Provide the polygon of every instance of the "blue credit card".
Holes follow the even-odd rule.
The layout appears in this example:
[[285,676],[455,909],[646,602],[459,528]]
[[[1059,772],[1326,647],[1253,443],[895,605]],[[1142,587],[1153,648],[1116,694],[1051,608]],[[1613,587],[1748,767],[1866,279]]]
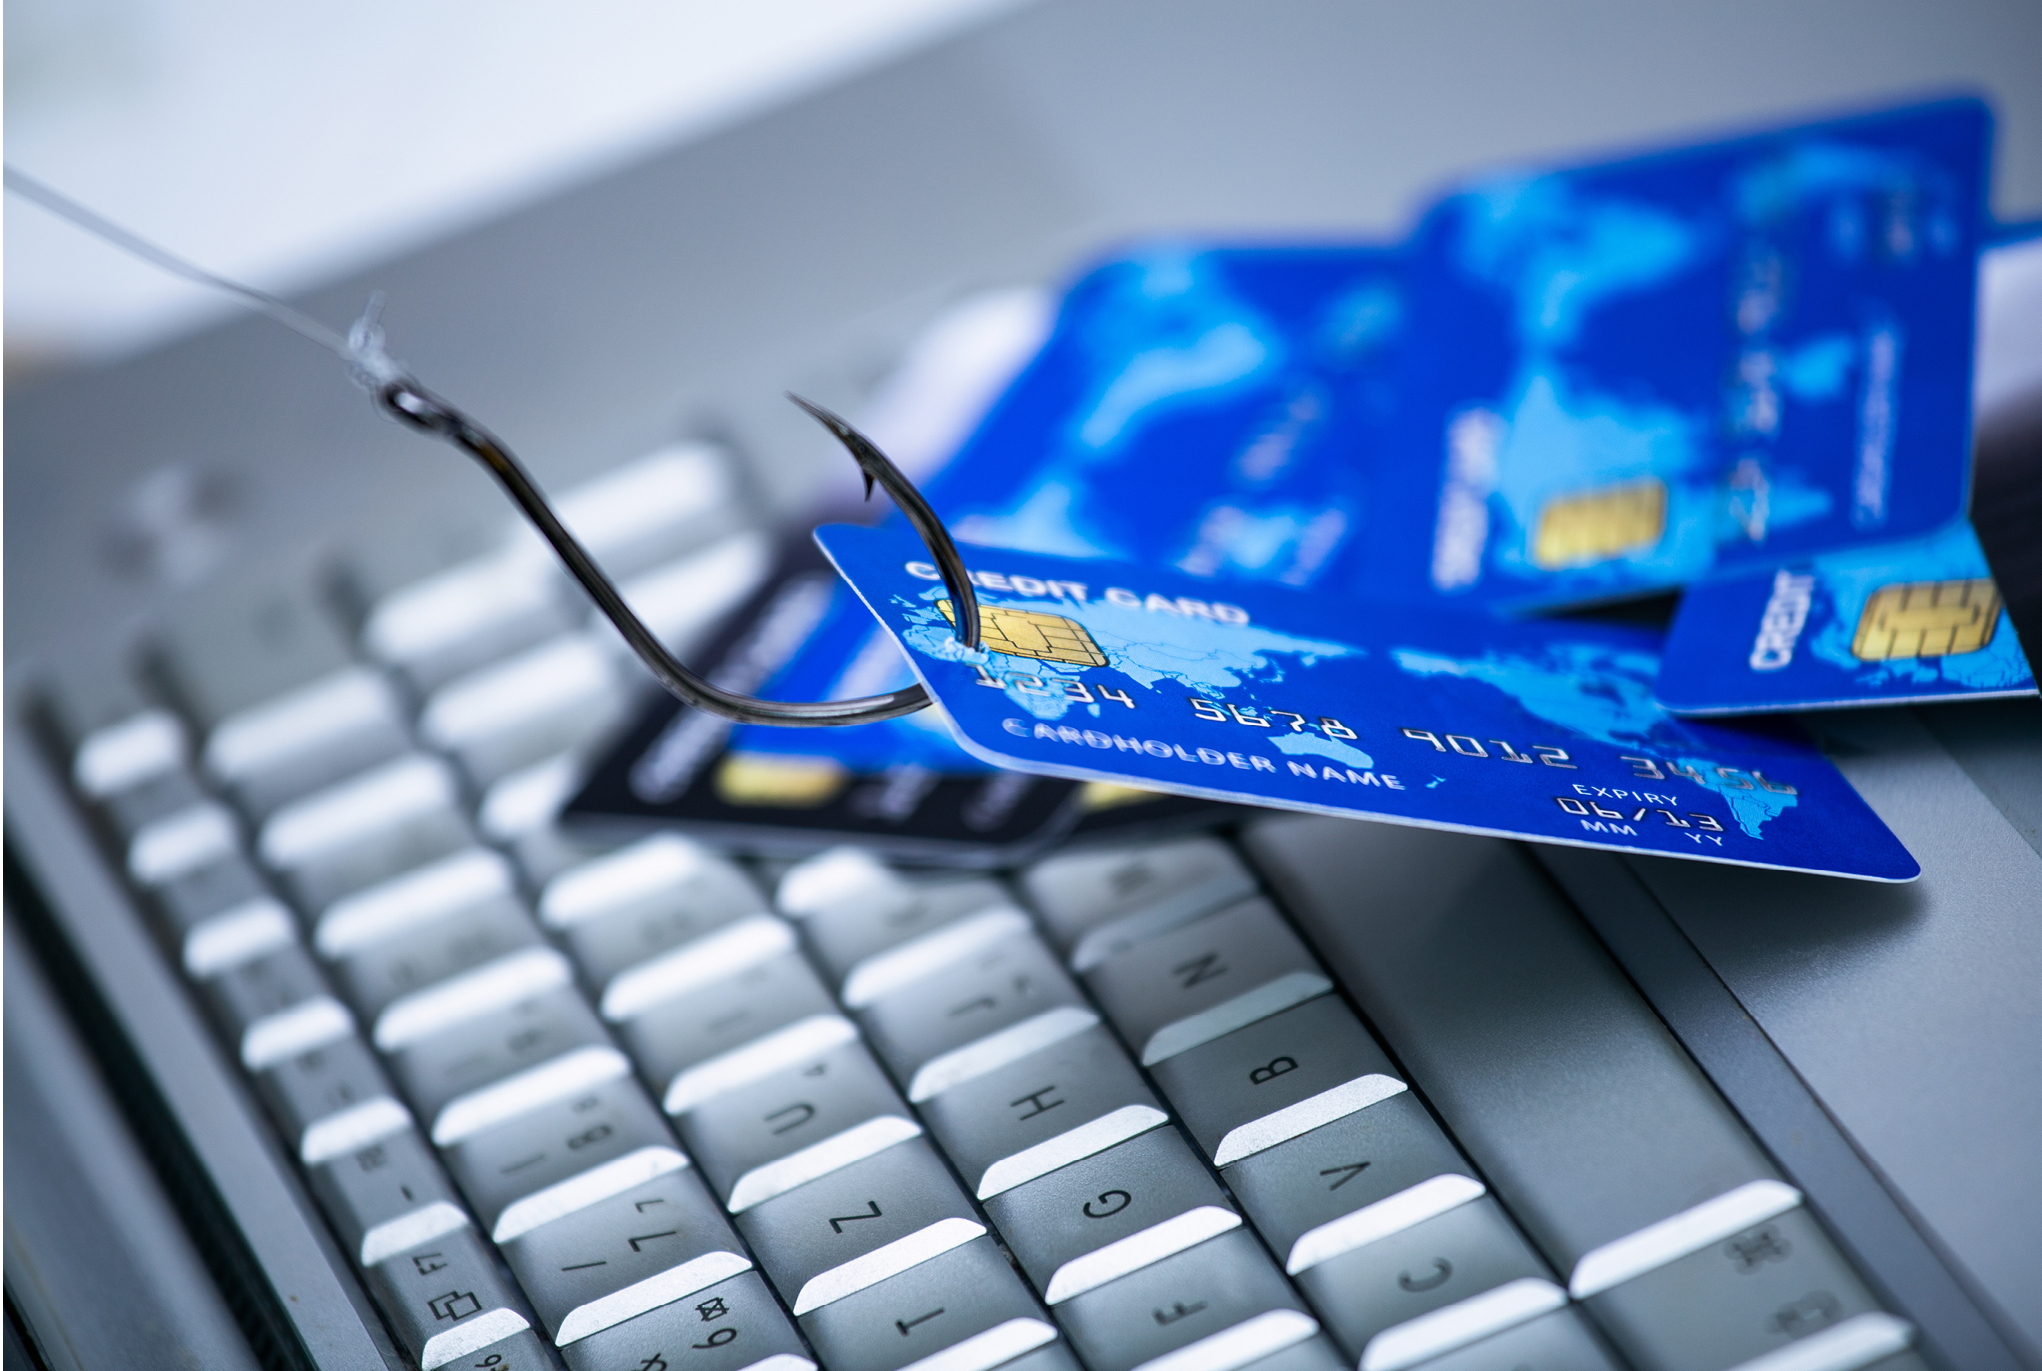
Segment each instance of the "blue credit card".
[[1952,101],[1620,162],[1485,180],[1443,200],[1426,216],[1408,251],[1398,412],[1373,491],[1380,507],[1399,513],[1371,527],[1370,593],[1396,599],[1442,596],[1514,610],[1590,602],[1679,586],[1710,571],[1929,533],[1963,514],[1967,494],[1976,259],[1983,235],[1990,115],[1975,101]]
[[1825,553],[1700,582],[1687,589],[1669,633],[1654,696],[1668,709],[1680,714],[1736,714],[1808,708],[1910,703],[2035,693],[2036,682],[1974,532],[1966,522],[1925,538]]
[[1396,255],[1370,247],[1220,247],[1161,242],[1140,246],[1087,272],[1068,290],[1047,344],[924,493],[956,535],[974,543],[1173,566],[1192,575],[1314,586],[1347,564],[1377,513],[1370,492],[1375,454],[1393,407],[1396,346],[1405,318]]
[[968,749],[992,764],[1050,776],[1110,781],[1207,798],[1575,845],[1891,881],[1913,880],[1920,867],[1823,755],[1783,720],[1738,727],[1677,719],[1651,700],[1659,636],[1593,624],[1507,621],[1260,586],[1229,587],[1222,601],[1209,583],[1119,563],[967,548],[984,609],[984,648],[968,652],[953,634],[947,593],[916,540],[890,531],[834,526],[817,531],[818,542],[902,646]]

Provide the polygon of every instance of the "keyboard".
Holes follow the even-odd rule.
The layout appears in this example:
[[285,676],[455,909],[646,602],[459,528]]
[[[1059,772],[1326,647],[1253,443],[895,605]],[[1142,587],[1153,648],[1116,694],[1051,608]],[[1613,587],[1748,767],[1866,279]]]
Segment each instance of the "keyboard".
[[[558,813],[645,685],[642,672],[530,537],[513,530],[470,556],[398,585],[373,563],[314,584],[229,584],[152,630],[141,654],[82,666],[43,693],[47,745],[161,947],[241,1071],[405,1364],[504,1371],[1245,1371],[1559,1371],[1842,1371],[1925,1367],[1913,1338],[1606,951],[1532,850],[1506,841],[1276,814],[1228,830],[1064,847],[1014,870],[968,876],[903,867],[851,846],[792,862],[752,860],[667,831],[609,841],[560,826]],[[561,496],[560,508],[661,638],[683,653],[766,575],[768,554],[725,451],[697,442],[664,449]]]

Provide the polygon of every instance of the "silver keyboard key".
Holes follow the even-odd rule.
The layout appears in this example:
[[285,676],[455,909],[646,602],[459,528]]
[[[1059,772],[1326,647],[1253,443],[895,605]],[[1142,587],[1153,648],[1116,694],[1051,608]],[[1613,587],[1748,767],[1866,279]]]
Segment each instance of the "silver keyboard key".
[[[775,1033],[820,1019],[841,1022],[835,1003],[800,954],[790,952],[761,963],[687,996],[669,1000],[617,1026],[617,1033],[648,1082],[667,1085],[663,1096],[676,1112],[687,1109],[701,1091],[692,1087],[673,1093],[682,1075]],[[840,1030],[839,1039],[850,1035]]]
[[319,1122],[376,1100],[394,1101],[394,1093],[377,1060],[357,1034],[350,1034],[291,1055],[254,1073],[257,1090],[292,1150],[297,1152],[308,1129]]
[[1423,1363],[1426,1371],[1620,1371],[1620,1365],[1593,1332],[1588,1320],[1577,1310],[1565,1309],[1548,1313]]
[[1331,990],[1333,984],[1269,902],[1256,898],[1120,952],[1087,971],[1085,980],[1146,1067]]
[[430,1217],[416,1227],[467,1222],[467,1216],[430,1147],[406,1119],[385,1135],[313,1162],[308,1168],[311,1187],[353,1258],[366,1268],[415,1243],[402,1235],[401,1220],[430,1211]]
[[[206,799],[192,768],[189,733],[182,720],[166,708],[152,704],[124,680],[114,685],[119,698],[85,703],[73,723],[81,717],[96,717],[99,722],[72,733],[72,784],[105,815],[120,836],[126,839],[147,823]],[[62,725],[67,696],[59,693],[51,701]]]
[[302,946],[294,942],[266,954],[237,963],[200,984],[200,993],[232,1041],[239,1042],[253,1025],[308,1001],[327,997],[327,986],[315,962]]
[[[437,1143],[445,1144],[442,1112],[458,1100],[578,1049],[598,1049],[621,1062],[623,1058],[610,1047],[598,1021],[573,987],[563,987],[526,997],[435,1031],[389,1052],[390,1069]],[[391,1022],[388,1012],[380,1024]]]
[[199,923],[235,908],[270,898],[272,892],[249,860],[237,850],[155,887],[151,894],[152,903],[173,945],[181,946],[185,935]]
[[572,633],[443,684],[427,700],[418,718],[418,734],[429,746],[455,757],[472,783],[482,787],[522,767],[595,740],[623,718],[630,700],[630,682],[615,655],[590,636]]
[[579,615],[562,574],[534,558],[497,552],[475,558],[380,596],[367,613],[359,639],[366,654],[400,672],[415,691],[423,692],[570,629]]
[[911,1098],[926,1098],[931,1091],[917,1088],[916,1073],[945,1054],[1061,1006],[1087,1009],[1079,992],[1041,941],[1029,933],[1009,937],[889,993],[858,1013],[877,1054],[907,1087]]
[[341,991],[360,1014],[372,1018],[399,998],[541,941],[539,932],[514,892],[514,878],[502,856],[473,848],[337,902],[321,916],[313,937],[314,948],[330,964]]
[[[1250,1155],[1223,1170],[1222,1177],[1287,1271],[1300,1271],[1351,1241],[1382,1230],[1382,1223],[1367,1218],[1349,1221],[1351,1215],[1440,1178],[1441,1184],[1425,1193],[1441,1204],[1458,1196],[1484,1192],[1474,1172],[1414,1097],[1404,1092]],[[1415,1198],[1385,1213],[1383,1222],[1424,1208]]]
[[850,845],[840,845],[788,866],[773,883],[774,907],[786,917],[799,921],[841,902],[908,888],[906,878],[864,849]]
[[393,689],[378,673],[351,662],[342,630],[307,586],[264,584],[217,591],[170,627],[164,661],[179,696],[200,725],[202,766],[255,816],[400,751],[405,745],[404,711]]
[[1020,876],[1020,885],[1040,914],[1053,942],[1075,970],[1081,972],[1129,946],[1256,894],[1256,882],[1230,848],[1214,837],[1195,837],[1168,842],[1060,854],[1037,863]]
[[1017,1056],[920,1102],[923,1119],[977,1198],[984,1200],[1168,1122],[1166,1113],[1110,1032],[1096,1023],[1037,1050]]
[[738,1226],[773,1284],[797,1317],[863,1289],[984,1234],[971,1205],[926,1140],[914,1137],[752,1207],[736,1217]]
[[[985,1208],[1029,1278],[1053,1305],[1240,1223],[1211,1174],[1174,1129],[1159,1128],[985,1200]],[[1085,1261],[1091,1255],[1198,1211],[1213,1211],[1162,1230],[1145,1243],[1134,1243],[1101,1260]]]
[[551,1098],[453,1141],[440,1143],[444,1162],[485,1229],[496,1241],[504,1241],[570,1210],[573,1205],[685,1163],[667,1126],[633,1079],[613,1076]]
[[264,865],[282,875],[303,908],[318,910],[347,895],[473,845],[473,836],[463,812],[459,786],[450,768],[441,760],[413,752],[278,809],[264,822],[255,847]]
[[650,837],[561,873],[549,882],[538,904],[540,921],[566,943],[588,983],[599,988],[629,967],[767,907],[761,893],[738,867],[700,846],[672,834]]
[[473,1231],[465,1225],[426,1240],[405,1252],[387,1258],[367,1269],[368,1284],[403,1346],[425,1371],[452,1364],[531,1327],[521,1299],[499,1273],[494,1254]]
[[1206,1347],[1227,1354],[1195,1359],[1199,1371],[1230,1371],[1315,1336],[1318,1325],[1248,1231],[1235,1229],[1064,1302],[1057,1312],[1078,1353],[1091,1371],[1129,1371],[1208,1338],[1232,1338]]
[[734,1214],[923,1132],[864,1046],[852,1041],[705,1100],[676,1118],[683,1141],[718,1195]]
[[[1878,1304],[1806,1210],[1793,1202],[1792,1191],[1776,1181],[1745,1187],[1741,1206],[1737,1194],[1697,1208],[1680,1224],[1668,1223],[1631,1239],[1632,1250],[1590,1255],[1575,1271],[1575,1286],[1620,1351],[1646,1371],[1691,1371],[1732,1366],[1879,1308]],[[1598,1292],[1592,1287],[1681,1246],[1697,1248]],[[1727,1235],[1719,1231],[1766,1207],[1792,1205]]]
[[749,969],[795,953],[796,945],[793,927],[774,914],[754,913],[632,966],[611,978],[599,997],[599,1012],[610,1022],[625,1022],[670,1001],[685,999],[710,987],[726,985]]
[[804,938],[824,974],[839,986],[859,963],[980,911],[1013,904],[1005,890],[995,881],[972,879],[881,888],[856,894],[807,913],[802,922]]
[[799,1322],[829,1371],[895,1371],[943,1351],[945,1371],[987,1371],[1056,1340],[1058,1335],[1020,1279],[989,1238],[981,1237],[870,1287],[801,1316]]
[[476,824],[485,839],[510,852],[529,880],[543,884],[559,874],[604,855],[618,846],[613,840],[564,830],[557,822],[560,813],[580,789],[587,775],[588,760],[578,752],[570,750],[510,774],[493,783],[480,798]]
[[[1332,1336],[1352,1357],[1363,1358],[1377,1335],[1420,1316],[1524,1278],[1548,1279],[1548,1271],[1491,1197],[1478,1195],[1421,1221],[1375,1238],[1308,1267],[1296,1279]],[[1557,1307],[1557,1303],[1525,1313],[1526,1319]],[[1375,1361],[1391,1360],[1377,1347]],[[1445,1352],[1449,1347],[1434,1345],[1430,1352]],[[1473,1336],[1501,1329],[1489,1326]]]
[[752,1269],[720,1208],[692,1170],[677,1167],[542,1224],[503,1244],[504,1254],[549,1333],[562,1347]]
[[1201,1147],[1221,1167],[1404,1090],[1393,1066],[1355,1015],[1337,996],[1327,994],[1159,1062],[1151,1070]]
[[815,1363],[788,1318],[756,1272],[748,1272],[571,1343],[561,1350],[570,1371],[816,1371]]

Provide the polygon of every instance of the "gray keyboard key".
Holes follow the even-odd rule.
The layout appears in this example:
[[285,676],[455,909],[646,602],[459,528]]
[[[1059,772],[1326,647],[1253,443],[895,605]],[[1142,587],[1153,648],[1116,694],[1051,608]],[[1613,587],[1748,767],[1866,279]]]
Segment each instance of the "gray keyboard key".
[[744,971],[796,952],[794,928],[776,915],[760,911],[638,963],[612,977],[601,993],[598,1008],[605,1020],[625,1022],[665,1003],[687,998],[704,989],[727,984]]
[[254,901],[272,898],[269,888],[246,857],[235,851],[162,884],[152,890],[152,902],[173,945],[181,948],[185,934],[201,922]]
[[1424,1363],[1425,1371],[1620,1371],[1620,1364],[1611,1356],[1578,1310],[1564,1309],[1548,1313]]
[[224,719],[351,665],[345,633],[336,617],[328,613],[312,586],[301,581],[247,581],[215,588],[174,613],[165,633],[162,662],[177,697],[205,731]]
[[808,913],[802,920],[803,933],[813,956],[831,982],[840,985],[859,964],[972,914],[1013,904],[1010,895],[995,881],[976,879],[883,888],[834,902]]
[[186,974],[196,981],[206,981],[255,959],[277,953],[298,942],[298,922],[289,909],[269,897],[259,897],[198,922],[184,933],[176,949]]
[[[191,766],[189,735],[184,723],[168,710],[150,704],[123,682],[120,700],[103,702],[111,708],[98,725],[71,736],[73,747],[71,776],[75,788],[98,807],[122,838],[131,837],[142,825],[206,799]],[[95,713],[88,700],[84,713]],[[60,714],[63,699],[57,698]]]
[[311,955],[295,941],[266,954],[237,963],[201,983],[200,992],[231,1040],[239,1042],[252,1025],[312,999],[328,997],[327,985]]
[[599,988],[627,968],[767,907],[762,894],[739,868],[701,846],[674,835],[659,834],[568,870],[550,880],[538,906],[541,922],[565,941],[588,983]]
[[370,607],[362,627],[361,644],[368,655],[398,670],[416,691],[427,692],[446,681],[545,640],[571,627],[577,617],[570,591],[557,570],[533,558],[493,553],[478,557],[384,594]]
[[1109,1030],[1096,1024],[952,1086],[921,1103],[922,1117],[978,1199],[996,1195],[1167,1122],[1167,1115]]
[[459,786],[450,768],[441,760],[413,752],[281,807],[266,820],[257,838],[256,849],[265,866],[281,874],[303,908],[320,911],[337,899],[473,845],[474,839],[463,811]]
[[200,756],[205,770],[233,797],[244,812],[257,819],[284,804],[402,753],[409,744],[404,707],[391,683],[373,669],[350,665],[222,719],[209,730]]
[[870,1287],[801,1316],[799,1322],[829,1371],[892,1371],[945,1351],[945,1371],[987,1371],[1056,1340],[1057,1333],[1016,1273],[989,1239],[983,1236]]
[[543,1224],[504,1244],[504,1254],[541,1320],[558,1345],[565,1346],[676,1300],[682,1300],[752,1268],[719,1206],[691,1169],[675,1168]]
[[[671,1087],[682,1074],[780,1030],[817,1019],[840,1020],[835,1002],[799,953],[790,952],[752,966],[693,993],[673,998],[618,1025],[617,1033],[645,1078]],[[666,1097],[677,1111],[688,1107],[693,1090]]]
[[1067,1007],[1087,1009],[1078,990],[1054,960],[1048,948],[1030,933],[1009,937],[891,993],[859,1012],[875,1051],[899,1081],[905,1082],[910,1099],[926,1098],[934,1091],[917,1087],[919,1070],[950,1052],[1056,1008]]
[[311,1186],[350,1254],[364,1266],[369,1266],[413,1243],[396,1236],[398,1221],[430,1209],[444,1217],[450,1210],[464,1224],[467,1217],[428,1143],[406,1122],[383,1136],[336,1155],[317,1160],[308,1168]]
[[1248,1231],[1235,1229],[1061,1304],[1057,1312],[1077,1351],[1090,1371],[1127,1371],[1181,1348],[1238,1329],[1233,1357],[1199,1358],[1201,1371],[1208,1365],[1226,1371],[1280,1351],[1318,1333],[1318,1325]]
[[1565,1272],[1589,1252],[1773,1171],[1744,1128],[1533,860],[1516,846],[1499,840],[1337,820],[1284,819],[1256,824],[1246,839],[1257,860],[1401,1061],[1426,1085],[1429,1102],[1543,1251]]
[[1360,1358],[1378,1333],[1521,1278],[1547,1278],[1547,1269],[1491,1198],[1478,1195],[1410,1226],[1380,1236],[1319,1262],[1298,1274],[1298,1283],[1332,1335],[1351,1357]]
[[592,636],[571,633],[444,684],[426,701],[418,720],[419,736],[431,747],[455,757],[470,780],[478,787],[554,754],[589,743],[623,719],[631,697],[631,684],[616,656]]
[[393,1099],[394,1094],[377,1060],[356,1033],[292,1054],[254,1073],[257,1090],[293,1151],[297,1150],[308,1128],[317,1122],[377,1099]]
[[737,1217],[737,1224],[768,1276],[796,1316],[845,1297],[982,1235],[986,1231],[939,1157],[924,1139],[912,1138],[754,1206]]
[[464,1354],[446,1364],[449,1371],[556,1371],[557,1365],[538,1332],[528,1328]]
[[[572,986],[543,991],[462,1020],[390,1050],[384,1035],[378,1032],[379,1045],[386,1045],[391,1071],[421,1119],[428,1122],[436,1142],[445,1143],[444,1130],[435,1123],[444,1109],[460,1098],[578,1049],[600,1048],[623,1065],[622,1057],[610,1048],[599,1022]],[[387,1011],[378,1028],[392,1022]]]
[[[1629,1359],[1650,1371],[1718,1371],[1878,1308],[1877,1303],[1804,1208],[1796,1206],[1586,1298],[1586,1305]],[[1590,1274],[1592,1264],[1584,1262],[1578,1274]]]
[[[1252,1362],[1253,1371],[1349,1371],[1351,1364],[1323,1333],[1302,1340]],[[1213,1358],[1217,1362],[1225,1359],[1223,1355]],[[1222,1347],[1214,1351],[1225,1352]]]
[[126,867],[131,878],[145,887],[159,889],[240,855],[242,848],[241,828],[232,811],[218,803],[207,799],[152,821],[137,831],[126,848]]
[[676,1119],[684,1143],[719,1196],[734,1214],[923,1132],[864,1046],[852,1041],[704,1101]]
[[1057,949],[1081,972],[1127,947],[1256,894],[1256,881],[1226,844],[1207,836],[1165,842],[1061,854],[1038,863],[1023,874],[1019,883],[1039,911]]
[[567,751],[510,774],[493,783],[480,798],[476,817],[478,829],[489,842],[509,852],[529,881],[542,884],[558,875],[611,852],[621,844],[601,836],[564,830],[557,821],[568,802],[580,791],[587,775],[589,760],[576,751]]
[[1054,1305],[1134,1269],[1237,1225],[1239,1218],[1209,1172],[1174,1129],[1159,1128],[986,1200],[985,1207],[1007,1245],[1046,1300]]
[[537,947],[544,941],[529,916],[515,900],[506,898],[437,918],[330,964],[338,988],[365,1018],[372,1019],[400,998],[525,949]]
[[1085,980],[1145,1067],[1329,991],[1332,985],[1302,943],[1267,901],[1256,898],[1120,952],[1087,971]]
[[567,1345],[561,1352],[570,1371],[815,1371],[815,1364],[785,1314],[757,1273],[745,1273]]
[[[1396,1095],[1232,1164],[1222,1174],[1239,1202],[1285,1267],[1296,1272],[1339,1244],[1344,1228],[1328,1228],[1350,1215],[1435,1178],[1449,1176],[1475,1193],[1482,1193],[1470,1167],[1414,1097],[1407,1093]],[[1309,1234],[1314,1241],[1299,1246]]]
[[788,918],[799,921],[839,903],[889,891],[904,891],[910,884],[904,876],[861,847],[841,845],[787,866],[769,881],[773,889],[774,907]]
[[665,1123],[634,1080],[621,1076],[592,1082],[534,1105],[452,1142],[440,1141],[444,1162],[485,1228],[496,1241],[504,1241],[566,1212],[580,1202],[637,1182],[684,1162]]
[[[1081,1371],[1080,1365],[1066,1342],[1060,1339],[1041,1346],[1013,1360],[1001,1364],[1005,1371]],[[1341,1368],[1329,1367],[1323,1371],[1341,1371]]]
[[1155,1064],[1155,1078],[1201,1146],[1222,1167],[1404,1090],[1394,1068],[1352,1011],[1337,997],[1327,994]]
[[369,1267],[367,1283],[400,1342],[424,1371],[453,1364],[531,1326],[521,1299],[499,1273],[494,1253],[465,1224]]

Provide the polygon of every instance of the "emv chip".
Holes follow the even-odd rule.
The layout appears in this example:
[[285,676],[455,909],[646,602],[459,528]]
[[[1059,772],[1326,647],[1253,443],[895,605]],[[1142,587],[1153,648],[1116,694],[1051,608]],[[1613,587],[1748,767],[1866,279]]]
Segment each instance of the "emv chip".
[[1878,589],[1865,603],[1852,644],[1853,656],[1868,661],[1953,656],[1977,651],[1990,644],[2001,612],[2001,598],[1991,577],[1891,584]]
[[[989,651],[1080,666],[1104,666],[1109,663],[1084,626],[1067,617],[1039,612],[980,605],[981,643]],[[946,618],[955,624],[955,615],[950,600],[944,599],[935,602]]]
[[1644,478],[1550,499],[1541,509],[1533,541],[1532,560],[1537,567],[1548,570],[1603,561],[1656,545],[1664,534],[1667,498],[1665,483],[1656,478]]

